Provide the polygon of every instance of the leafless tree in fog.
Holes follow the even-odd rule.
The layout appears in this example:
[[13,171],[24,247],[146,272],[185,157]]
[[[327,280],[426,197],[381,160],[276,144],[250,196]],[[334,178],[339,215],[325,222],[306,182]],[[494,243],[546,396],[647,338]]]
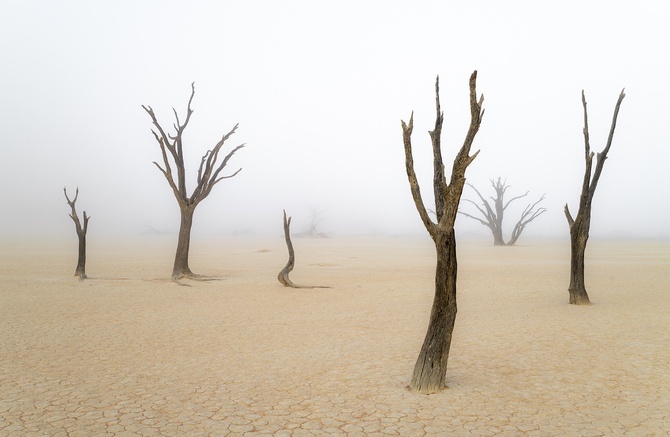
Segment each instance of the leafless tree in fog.
[[71,209],[71,213],[69,215],[74,222],[78,239],[78,258],[77,265],[74,276],[78,276],[82,280],[86,279],[85,267],[86,261],[86,236],[88,227],[88,223],[90,218],[84,210],[83,215],[83,226],[76,211],[76,202],[78,198],[78,189],[77,187],[75,196],[72,200],[68,197],[66,187],[64,187],[64,192],[67,202]]
[[589,237],[592,201],[607,155],[611,146],[615,129],[620,106],[625,96],[624,89],[620,94],[616,103],[610,130],[605,148],[597,154],[597,161],[595,170],[592,175],[592,163],[594,154],[591,150],[589,137],[587,107],[584,91],[582,89],[582,99],[584,119],[583,133],[585,142],[585,171],[577,215],[573,218],[566,203],[564,210],[569,226],[571,241],[571,262],[569,292],[569,304],[584,305],[591,304],[585,287],[584,274],[585,276],[584,265],[586,245]]
[[[158,121],[151,106],[141,106],[149,115],[155,128],[152,132],[162,152],[163,165],[153,162],[165,177],[179,205],[181,217],[178,241],[172,274],[172,278],[176,280],[183,277],[200,278],[191,271],[188,261],[191,231],[194,211],[198,204],[210,194],[213,187],[223,179],[232,178],[240,172],[241,168],[229,175],[222,176],[221,173],[231,158],[244,144],[235,147],[219,162],[221,149],[226,141],[234,134],[239,125],[235,125],[228,133],[224,134],[211,150],[207,150],[201,158],[196,181],[196,186],[189,196],[186,185],[186,174],[183,150],[183,134],[189,122],[193,112],[191,105],[195,92],[194,82],[188,104],[185,118],[182,123],[177,112],[173,107],[176,122],[173,124],[174,134],[167,133]],[[176,178],[173,172],[173,165],[177,173]]]
[[465,182],[465,171],[477,155],[478,151],[470,156],[470,149],[481,123],[484,112],[482,108],[483,95],[477,100],[476,85],[477,71],[473,71],[469,81],[471,122],[464,142],[454,161],[449,185],[446,180],[440,142],[443,119],[439,97],[439,76],[435,82],[436,102],[436,120],[434,130],[430,132],[433,152],[434,170],[433,187],[434,191],[436,223],[432,221],[424,204],[415,172],[412,152],[411,137],[413,126],[413,112],[408,125],[402,120],[403,138],[405,152],[406,170],[414,202],[423,223],[435,244],[437,259],[435,282],[435,294],[427,333],[415,366],[410,384],[412,390],[422,393],[434,393],[446,387],[446,372],[452,334],[457,311],[456,296],[457,267],[456,246],[454,227],[461,195]]
[[468,199],[463,199],[463,201],[473,204],[484,218],[480,218],[461,211],[459,213],[475,220],[479,222],[490,229],[493,235],[495,246],[513,246],[516,242],[527,225],[536,218],[546,211],[546,208],[536,208],[538,204],[544,200],[545,194],[533,204],[528,204],[522,213],[513,230],[510,240],[506,243],[503,237],[503,222],[504,214],[508,206],[514,201],[529,195],[528,191],[522,195],[514,197],[505,202],[504,197],[509,186],[499,176],[495,182],[492,178],[490,182],[496,193],[495,197],[489,197],[493,202],[493,208],[491,205],[471,183],[467,184],[476,192],[482,203],[480,205],[473,201]]
[[309,227],[307,232],[303,235],[313,237],[327,237],[327,234],[320,232],[317,228],[319,225],[326,218],[322,216],[326,211],[315,208],[311,208],[311,217]]
[[293,270],[295,263],[295,258],[293,245],[290,236],[290,231],[291,217],[287,217],[285,209],[283,212],[283,224],[285,239],[287,245],[289,257],[288,261],[285,267],[279,272],[278,277],[279,282],[283,284],[285,287],[300,288],[331,288],[326,286],[307,286],[294,284],[289,277],[289,273]]

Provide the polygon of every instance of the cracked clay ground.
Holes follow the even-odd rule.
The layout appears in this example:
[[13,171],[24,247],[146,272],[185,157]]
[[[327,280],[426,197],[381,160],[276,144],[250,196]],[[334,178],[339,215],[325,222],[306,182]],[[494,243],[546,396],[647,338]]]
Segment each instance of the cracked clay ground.
[[587,284],[594,306],[570,307],[567,292],[569,242],[525,240],[520,247],[492,247],[488,241],[459,241],[459,307],[447,377],[449,389],[433,396],[418,395],[406,389],[425,331],[432,299],[434,251],[428,238],[362,238],[294,239],[297,263],[291,277],[297,284],[328,285],[330,289],[285,289],[275,279],[287,259],[283,238],[233,237],[214,242],[194,237],[190,266],[199,273],[221,276],[221,281],[189,282],[190,288],[168,282],[173,243],[169,238],[147,236],[132,242],[89,240],[88,281],[74,280],[76,241],[3,243],[0,247],[0,436],[166,436],[248,435],[252,436],[367,435],[541,436],[662,435],[670,434],[670,242],[592,241],[587,249]]

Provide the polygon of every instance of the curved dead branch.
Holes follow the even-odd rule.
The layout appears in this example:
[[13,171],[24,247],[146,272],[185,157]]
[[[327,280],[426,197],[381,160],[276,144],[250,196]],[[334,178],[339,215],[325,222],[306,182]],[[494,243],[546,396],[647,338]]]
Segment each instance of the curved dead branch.
[[299,285],[292,282],[289,277],[289,273],[293,270],[295,263],[295,259],[294,250],[290,236],[290,229],[291,217],[287,217],[285,210],[283,210],[283,224],[285,239],[287,245],[289,257],[287,264],[279,273],[277,278],[281,284],[287,287],[308,289],[321,288],[332,288],[328,286],[319,286]]

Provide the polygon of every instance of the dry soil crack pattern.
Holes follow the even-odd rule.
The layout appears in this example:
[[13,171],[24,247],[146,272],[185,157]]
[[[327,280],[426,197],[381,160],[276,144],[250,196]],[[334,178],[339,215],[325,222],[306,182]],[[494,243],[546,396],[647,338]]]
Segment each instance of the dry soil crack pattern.
[[220,281],[194,282],[190,288],[155,279],[169,276],[169,243],[151,239],[90,246],[87,270],[92,277],[81,283],[69,275],[75,256],[69,243],[2,245],[0,255],[0,436],[55,436],[248,435],[252,436],[373,435],[429,436],[666,435],[670,434],[670,281],[670,242],[592,242],[588,252],[587,283],[594,305],[584,308],[567,305],[568,241],[529,241],[521,247],[495,248],[482,241],[459,242],[459,307],[447,378],[449,390],[425,397],[406,390],[426,326],[431,305],[434,258],[430,241],[423,238],[300,239],[302,266],[295,279],[307,283],[329,283],[333,289],[286,289],[276,282],[276,269],[286,261],[281,239],[229,238],[217,244],[194,245],[192,265],[202,274],[223,277]]

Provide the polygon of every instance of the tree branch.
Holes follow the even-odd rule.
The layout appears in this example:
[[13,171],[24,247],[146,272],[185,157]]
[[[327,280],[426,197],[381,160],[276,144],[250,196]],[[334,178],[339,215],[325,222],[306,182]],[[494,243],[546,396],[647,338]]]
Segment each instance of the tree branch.
[[450,182],[447,190],[445,194],[446,199],[445,204],[448,210],[440,220],[441,226],[453,226],[458,210],[458,206],[465,181],[465,172],[470,163],[475,159],[479,151],[470,156],[471,146],[480,127],[484,112],[482,108],[484,97],[482,94],[477,101],[476,83],[477,75],[476,69],[471,75],[469,80],[470,96],[470,105],[471,119],[469,128],[462,146],[457,155],[453,164]]
[[408,124],[401,120],[401,124],[403,131],[403,139],[405,154],[406,171],[408,178],[413,199],[418,212],[424,225],[431,237],[435,238],[436,228],[436,224],[431,221],[422,199],[420,189],[414,168],[414,164],[412,152],[411,136],[413,129],[413,111]]
[[606,146],[601,152],[597,154],[597,162],[595,171],[592,180],[590,188],[590,197],[592,198],[597,186],[607,155],[611,146],[621,104],[625,96],[625,89],[622,89],[617,101],[614,112]]
[[439,94],[439,77],[437,75],[435,85],[436,115],[435,126],[433,130],[429,132],[432,144],[434,169],[433,182],[436,220],[439,222],[444,212],[444,204],[445,200],[444,196],[447,186],[441,149],[441,135],[444,116],[441,110]]
[[525,194],[518,196],[515,197],[511,199],[504,205],[503,210],[505,210],[511,202],[520,198],[522,198],[528,195],[529,193],[529,191],[528,190]]
[[546,208],[540,208],[536,211],[535,208],[539,203],[545,199],[545,195],[543,194],[540,199],[533,204],[529,204],[524,210],[519,220],[516,224],[513,230],[511,238],[507,244],[510,245],[514,245],[522,233],[525,228],[525,226],[541,215],[546,212]]
[[490,223],[484,221],[477,217],[471,215],[467,213],[463,212],[459,210],[458,213],[470,218],[471,218],[481,223],[481,224],[490,228],[491,227]]
[[488,202],[472,184],[468,183],[466,184],[469,186],[475,191],[482,202],[482,205],[486,208],[486,212],[478,205],[474,201],[467,199],[463,199],[464,201],[472,203],[482,214],[486,218],[488,222],[487,226],[491,227],[495,225],[496,217],[495,213]]
[[[151,130],[160,147],[163,159],[164,167],[160,166],[157,162],[153,162],[164,175],[180,205],[198,203],[208,196],[213,186],[221,180],[235,176],[241,169],[228,176],[219,177],[219,173],[226,165],[235,152],[245,145],[239,146],[229,153],[218,167],[216,166],[220,150],[228,138],[235,132],[239,125],[238,123],[218,141],[216,145],[202,156],[198,170],[196,187],[189,198],[186,187],[186,175],[183,152],[183,134],[190,121],[192,115],[194,111],[191,106],[195,96],[195,84],[192,82],[190,95],[187,105],[185,120],[182,122],[176,109],[172,108],[176,123],[173,124],[175,135],[168,135],[159,123],[151,106],[141,106],[149,115],[158,132]],[[172,171],[172,167],[167,152],[169,151],[177,171],[177,177],[175,181]]]
[[564,212],[568,222],[570,230],[572,228],[574,224],[574,220],[569,210],[568,204],[566,203],[564,207]]

